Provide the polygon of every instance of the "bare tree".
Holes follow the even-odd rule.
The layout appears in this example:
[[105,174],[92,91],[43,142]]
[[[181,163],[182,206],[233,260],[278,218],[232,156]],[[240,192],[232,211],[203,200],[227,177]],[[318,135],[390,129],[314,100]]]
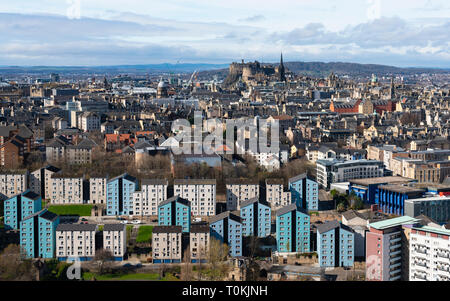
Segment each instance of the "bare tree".
[[225,263],[228,258],[230,248],[229,246],[214,238],[211,238],[210,243],[210,247],[208,259],[209,265],[211,270],[209,276],[210,280],[215,281],[223,280],[226,276],[229,269],[229,265]]
[[103,249],[99,249],[101,250],[96,251],[95,258],[94,256],[93,263],[95,272],[99,275],[101,275],[111,270],[113,259],[114,257],[110,251]]
[[193,274],[192,265],[190,261],[190,252],[188,248],[185,252],[182,265],[181,266],[181,277],[180,277],[182,281],[192,281],[193,279]]
[[30,281],[35,280],[36,273],[31,259],[25,259],[23,255],[25,253],[21,252],[21,248],[19,245],[9,244],[5,249],[1,255],[0,253],[0,280],[26,281]]

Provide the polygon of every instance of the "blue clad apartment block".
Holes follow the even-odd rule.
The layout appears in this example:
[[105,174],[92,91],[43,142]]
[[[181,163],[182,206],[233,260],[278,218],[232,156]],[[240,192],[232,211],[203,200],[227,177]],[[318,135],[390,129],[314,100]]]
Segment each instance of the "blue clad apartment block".
[[292,203],[294,203],[301,208],[311,211],[317,211],[319,208],[319,201],[318,196],[319,190],[319,186],[317,182],[313,180],[305,173],[289,179],[289,189],[291,193],[292,199]]
[[107,197],[106,201],[107,207],[107,216],[124,215],[133,215],[133,201],[134,199],[133,194],[138,188],[138,183],[137,179],[127,174],[122,175],[112,179],[107,182]]
[[278,252],[292,253],[290,252],[306,253],[310,252],[310,217],[305,209],[300,208],[294,203],[278,210],[276,214],[276,230],[277,248]]
[[158,207],[158,226],[182,226],[182,232],[186,233],[190,232],[191,218],[190,202],[189,201],[178,196],[175,196],[160,203]]
[[4,221],[5,229],[10,230],[12,229],[17,230],[20,228],[20,222],[25,218],[41,210],[42,204],[41,197],[32,191],[29,190],[25,192],[12,197],[4,201]]
[[241,218],[227,211],[211,218],[210,222],[211,236],[226,244],[230,247],[230,255],[233,257],[242,256],[242,225]]
[[243,232],[243,236],[247,236],[266,237],[270,235],[271,225],[271,211],[270,204],[257,198],[254,198],[247,201],[242,202],[240,206],[241,206],[240,214],[242,221]]
[[20,226],[20,245],[25,254],[24,255],[28,258],[55,258],[56,232],[56,228],[59,223],[59,216],[44,209],[34,214],[29,216],[21,221]]
[[317,249],[319,264],[322,267],[352,267],[354,263],[354,242],[355,240],[354,231],[350,228],[336,221],[331,221],[317,227]]

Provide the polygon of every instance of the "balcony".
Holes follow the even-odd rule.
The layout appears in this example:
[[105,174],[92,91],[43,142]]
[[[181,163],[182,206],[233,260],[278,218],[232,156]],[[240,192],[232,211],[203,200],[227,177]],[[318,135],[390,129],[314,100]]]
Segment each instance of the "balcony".
[[401,279],[401,275],[397,275],[399,276],[392,277],[391,276],[390,281],[396,281]]
[[391,269],[395,269],[396,268],[401,267],[402,263],[401,265],[401,261],[400,263],[397,263],[390,266]]
[[396,242],[401,242],[402,238],[401,240],[401,237],[397,238],[396,238],[390,241],[391,244],[398,243]]
[[445,252],[437,252],[437,256],[438,256],[442,258],[450,258],[450,254],[449,254]]
[[397,261],[401,260],[401,256],[396,256],[390,259],[390,263],[392,264]]
[[390,275],[393,276],[401,272],[401,269],[397,269],[395,270],[390,272]]
[[400,250],[392,252],[390,254],[391,258],[393,256],[399,255],[403,252]]
[[416,261],[418,262],[414,262],[415,265],[426,268],[428,267],[426,262],[420,262]]
[[401,248],[401,244],[396,244],[391,246],[390,245],[390,249],[391,251],[397,249]]
[[417,273],[412,276],[416,279],[422,280],[426,281],[427,279],[426,275],[422,274],[417,274]]
[[427,249],[425,248],[415,248],[414,251],[415,252],[422,254],[427,255]]

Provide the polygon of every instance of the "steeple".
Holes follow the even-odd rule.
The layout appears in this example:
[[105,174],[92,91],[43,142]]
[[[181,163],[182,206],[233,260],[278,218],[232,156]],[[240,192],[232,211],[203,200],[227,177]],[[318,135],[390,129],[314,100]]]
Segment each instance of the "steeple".
[[285,82],[286,80],[285,73],[285,69],[283,59],[283,55],[281,52],[281,57],[280,64],[278,72],[279,73],[279,77],[280,81]]
[[395,98],[395,88],[394,79],[395,78],[391,77],[391,83],[390,92],[390,96],[391,100]]

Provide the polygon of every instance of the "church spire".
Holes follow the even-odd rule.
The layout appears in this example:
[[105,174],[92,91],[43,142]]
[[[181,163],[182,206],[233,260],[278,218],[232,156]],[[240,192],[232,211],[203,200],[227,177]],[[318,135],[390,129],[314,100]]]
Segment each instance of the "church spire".
[[278,69],[279,75],[279,77],[280,81],[285,82],[286,80],[285,73],[285,69],[283,59],[283,55],[281,51],[281,56],[279,70]]

